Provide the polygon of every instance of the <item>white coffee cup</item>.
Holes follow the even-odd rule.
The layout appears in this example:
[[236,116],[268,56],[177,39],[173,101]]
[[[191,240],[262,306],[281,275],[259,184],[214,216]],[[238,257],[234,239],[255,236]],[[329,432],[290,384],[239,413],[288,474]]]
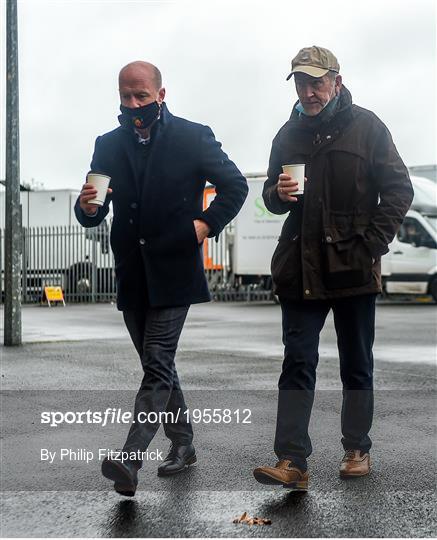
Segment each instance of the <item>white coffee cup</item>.
[[298,181],[298,190],[293,192],[288,193],[292,196],[304,194],[305,176],[305,164],[288,164],[282,166],[283,173],[289,175],[294,181]]
[[88,201],[87,204],[94,204],[98,206],[103,206],[106,197],[109,184],[111,177],[103,174],[91,172],[87,174],[87,183],[91,184],[97,189],[97,193],[94,199]]

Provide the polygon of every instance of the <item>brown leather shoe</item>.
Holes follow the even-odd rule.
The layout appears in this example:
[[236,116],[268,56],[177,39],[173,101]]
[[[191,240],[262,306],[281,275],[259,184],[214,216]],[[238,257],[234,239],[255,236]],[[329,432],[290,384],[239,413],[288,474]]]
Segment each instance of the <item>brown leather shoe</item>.
[[253,472],[255,479],[262,484],[275,485],[281,485],[286,488],[296,491],[308,491],[308,472],[303,472],[295,466],[292,461],[284,459],[279,461],[274,467],[258,467]]
[[369,453],[365,453],[361,454],[360,450],[347,450],[344,456],[340,466],[340,476],[344,478],[351,477],[356,477],[368,475],[370,471],[370,458]]

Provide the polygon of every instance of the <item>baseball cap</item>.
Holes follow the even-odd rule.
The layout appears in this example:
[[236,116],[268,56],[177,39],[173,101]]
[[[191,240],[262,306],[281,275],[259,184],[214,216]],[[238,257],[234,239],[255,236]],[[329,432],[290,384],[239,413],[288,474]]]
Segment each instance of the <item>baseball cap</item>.
[[325,48],[315,46],[302,48],[297,55],[293,59],[291,65],[291,71],[286,80],[289,80],[294,73],[299,72],[305,73],[316,78],[324,76],[329,71],[339,72],[340,66],[337,59],[332,52]]

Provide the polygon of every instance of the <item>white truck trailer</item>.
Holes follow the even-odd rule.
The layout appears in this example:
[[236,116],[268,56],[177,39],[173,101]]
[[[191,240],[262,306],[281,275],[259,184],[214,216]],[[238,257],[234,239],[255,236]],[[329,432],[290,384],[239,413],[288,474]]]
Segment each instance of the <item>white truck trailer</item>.
[[[22,220],[22,226],[25,228],[49,226],[69,226],[76,225],[77,221],[74,214],[74,204],[80,192],[76,190],[66,189],[61,189],[57,190],[25,191],[20,191],[20,197]],[[5,228],[5,193],[4,188],[0,192],[0,228]]]

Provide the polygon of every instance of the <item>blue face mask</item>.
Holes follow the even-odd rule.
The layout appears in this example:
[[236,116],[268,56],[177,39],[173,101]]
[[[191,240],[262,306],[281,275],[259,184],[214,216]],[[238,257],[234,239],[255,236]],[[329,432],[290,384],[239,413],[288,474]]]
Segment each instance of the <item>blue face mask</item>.
[[[322,110],[316,115],[314,116],[318,116],[324,111],[325,111],[329,112],[334,110],[338,102],[339,97],[337,94],[336,96],[326,103]],[[305,111],[303,106],[299,100],[295,108],[299,114],[302,114],[306,116],[309,116]]]

